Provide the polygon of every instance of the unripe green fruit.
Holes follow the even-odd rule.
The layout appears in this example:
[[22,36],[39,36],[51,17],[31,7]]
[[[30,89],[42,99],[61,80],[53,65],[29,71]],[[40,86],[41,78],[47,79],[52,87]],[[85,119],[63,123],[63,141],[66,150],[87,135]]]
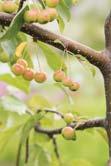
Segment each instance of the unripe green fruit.
[[74,140],[76,135],[75,136],[75,131],[72,129],[74,128],[72,128],[68,126],[68,127],[63,128],[62,131],[62,135],[65,139],[70,140]]
[[73,122],[74,118],[73,114],[71,113],[67,113],[64,115],[64,119],[67,124],[69,124]]
[[58,17],[58,14],[56,9],[54,8],[49,8],[45,10],[47,10],[47,14],[48,12],[50,16],[50,21],[52,21]]
[[36,9],[32,9],[27,11],[26,11],[24,15],[24,19],[27,23],[36,22],[38,19],[38,10]]
[[3,52],[3,53],[0,54],[0,61],[4,63],[5,63],[9,62],[9,58],[10,59],[8,55],[7,54]]
[[45,2],[48,7],[52,7],[53,8],[57,6],[59,4],[60,0],[45,0]]
[[47,78],[45,73],[41,72],[36,72],[34,76],[35,81],[39,83],[41,83],[45,82]]
[[24,79],[28,80],[29,81],[33,80],[34,76],[34,70],[30,68],[26,68],[26,69],[23,75]]
[[80,88],[80,84],[76,82],[72,82],[74,83],[68,88],[72,91],[76,91]]
[[4,12],[11,13],[12,13],[16,12],[17,8],[17,6],[13,1],[9,0],[5,0],[2,4],[2,8]]
[[58,70],[54,72],[53,79],[57,82],[61,82],[65,77],[65,73],[61,70]]
[[72,85],[73,84],[71,79],[67,77],[65,77],[62,81],[63,85],[67,87],[71,87]]
[[27,61],[21,58],[17,60],[17,63],[23,66],[25,67],[23,68],[27,68],[28,66],[28,65]]
[[40,24],[44,24],[50,21],[50,16],[48,12],[46,11],[48,10],[41,10],[40,14],[38,16],[38,21]]
[[25,68],[21,65],[16,63],[16,65],[15,63],[12,67],[12,71],[14,74],[18,76],[24,74]]

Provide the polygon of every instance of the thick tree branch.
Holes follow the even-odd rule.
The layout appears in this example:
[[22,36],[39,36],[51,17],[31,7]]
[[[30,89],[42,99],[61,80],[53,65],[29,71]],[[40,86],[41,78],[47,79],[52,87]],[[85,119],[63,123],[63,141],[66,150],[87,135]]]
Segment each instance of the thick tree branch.
[[106,46],[106,50],[107,48],[110,52],[111,50],[111,10],[110,12],[107,18],[106,17],[105,26],[105,36]]
[[[101,53],[92,49],[91,48],[84,45],[76,41],[73,41],[64,37],[60,35],[55,34],[43,28],[40,27],[42,26],[31,24],[24,24],[22,28],[21,27],[21,31],[30,35],[35,39],[49,44],[57,48],[62,50],[66,49],[71,52],[75,54],[80,54],[86,58],[93,64],[99,67],[109,60],[104,56],[105,55]],[[9,26],[14,16],[9,14],[3,13],[0,12],[0,25]],[[56,42],[54,41],[59,40],[60,42]],[[63,43],[61,45],[60,41],[61,42]]]
[[107,18],[106,17],[105,26],[105,39],[106,47],[105,51],[104,51],[107,57],[109,57],[110,60],[108,64],[104,66],[104,70],[102,71],[104,79],[105,87],[106,103],[106,129],[108,137],[109,147],[109,157],[108,166],[111,166],[111,10],[110,12]]
[[[81,123],[80,123],[76,129],[77,130],[83,130],[89,128],[97,127],[101,127],[105,128],[105,119],[96,119],[92,120],[85,121]],[[39,127],[41,126],[37,124],[35,127],[35,131],[45,134],[49,135],[50,136],[57,135],[55,134],[60,134],[62,129],[64,128],[50,129],[45,129],[41,127]],[[76,123],[69,125],[73,128],[75,128],[77,125],[77,123]]]

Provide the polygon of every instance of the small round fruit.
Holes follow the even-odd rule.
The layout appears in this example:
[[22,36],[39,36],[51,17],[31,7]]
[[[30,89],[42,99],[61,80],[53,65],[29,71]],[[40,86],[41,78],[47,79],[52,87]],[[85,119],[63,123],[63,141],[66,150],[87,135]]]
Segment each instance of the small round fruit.
[[64,115],[64,119],[67,124],[69,124],[73,122],[74,118],[73,114],[71,113],[67,113]]
[[49,13],[50,17],[50,21],[51,21],[55,20],[58,16],[57,10],[54,8],[48,8],[47,11]]
[[52,7],[52,8],[56,7],[59,3],[60,0],[45,0],[45,2],[48,7]]
[[74,83],[68,88],[72,91],[76,91],[80,88],[80,84],[76,82],[72,82]]
[[23,75],[24,79],[28,80],[29,81],[33,80],[34,76],[34,70],[30,68],[26,68],[24,74]]
[[68,127],[63,128],[62,131],[62,135],[65,139],[70,140],[76,139],[75,138],[75,131],[72,129],[74,128],[72,128],[68,126]]
[[54,72],[53,79],[57,82],[61,82],[65,77],[65,73],[61,70],[58,70]]
[[17,60],[17,63],[23,66],[25,67],[23,68],[27,68],[28,66],[28,65],[27,61],[21,58]]
[[67,87],[71,87],[72,85],[73,84],[71,79],[67,77],[65,77],[62,81],[63,85]]
[[24,15],[24,19],[27,23],[36,22],[38,19],[38,10],[36,9],[32,9],[27,11],[26,11]]
[[40,14],[38,16],[38,21],[40,24],[44,24],[50,21],[50,16],[48,12],[46,11],[48,10],[41,10]]
[[3,53],[0,54],[0,61],[4,63],[5,63],[9,62],[9,58],[10,59],[8,55],[7,54],[3,52]]
[[5,0],[2,4],[2,10],[5,12],[9,13],[13,13],[17,10],[17,6],[16,3],[12,2],[14,1],[9,0]]
[[18,76],[24,74],[25,68],[21,65],[16,63],[16,65],[15,63],[12,67],[12,71],[14,74]]
[[35,81],[39,83],[41,83],[45,82],[47,78],[45,73],[41,72],[36,72],[34,76]]

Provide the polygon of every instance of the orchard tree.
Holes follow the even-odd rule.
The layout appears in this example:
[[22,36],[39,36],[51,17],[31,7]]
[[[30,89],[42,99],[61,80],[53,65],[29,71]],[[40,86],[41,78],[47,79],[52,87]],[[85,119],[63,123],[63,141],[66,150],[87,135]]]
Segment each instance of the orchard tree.
[[[101,51],[97,51],[91,48],[76,41],[73,41],[61,35],[59,35],[47,30],[44,25],[55,20],[56,20],[59,26],[61,33],[64,28],[64,22],[63,15],[68,21],[70,18],[70,7],[78,2],[75,0],[42,0],[30,1],[22,0],[18,1],[8,0],[0,0],[0,23],[1,27],[0,48],[0,61],[3,63],[7,63],[9,66],[11,74],[5,74],[0,76],[0,80],[7,82],[7,83],[24,91],[27,92],[31,82],[34,81],[36,85],[44,83],[48,80],[48,75],[41,68],[39,57],[37,53],[36,47],[42,50],[46,58],[48,64],[50,68],[54,71],[52,77],[55,84],[61,88],[67,95],[66,90],[70,91],[74,94],[80,88],[80,84],[71,79],[67,71],[67,66],[65,63],[65,56],[76,56],[82,62],[83,57],[100,70],[102,74],[104,79],[104,83],[106,100],[106,116],[104,119],[100,118],[92,119],[85,119],[69,111],[64,114],[56,109],[50,108],[47,102],[46,102],[44,107],[36,108],[30,108],[25,103],[22,107],[22,104],[17,102],[15,108],[17,112],[17,105],[21,104],[21,108],[25,114],[25,117],[22,124],[13,124],[11,128],[7,129],[5,128],[1,129],[1,139],[8,140],[10,136],[20,130],[20,140],[17,155],[16,166],[27,165],[43,165],[48,166],[48,160],[45,151],[37,144],[34,141],[31,137],[32,131],[38,135],[40,134],[44,136],[45,134],[52,141],[57,160],[58,165],[64,165],[59,153],[59,148],[57,144],[56,137],[58,135],[62,135],[65,140],[69,141],[71,140],[76,141],[76,130],[84,130],[90,128],[103,128],[107,133],[109,149],[109,159],[107,165],[111,166],[111,11],[106,19],[104,29],[105,27],[105,49]],[[43,121],[46,117],[46,123],[48,114],[54,114],[60,117],[61,121],[65,122],[63,127],[57,128],[52,128],[50,124],[50,129],[43,126]],[[10,104],[7,105],[7,99],[1,100],[2,105],[3,109],[13,109]],[[55,47],[63,52],[63,57],[54,51],[53,47]],[[32,48],[35,55],[36,53],[37,58],[36,60],[30,55],[30,48]],[[37,71],[34,65],[37,59],[38,66],[40,67]],[[36,155],[35,151],[42,154],[37,160]],[[56,120],[50,116],[50,121]],[[35,157],[30,158],[34,153]],[[53,46],[52,48],[49,45]],[[32,143],[34,146],[32,147]]]

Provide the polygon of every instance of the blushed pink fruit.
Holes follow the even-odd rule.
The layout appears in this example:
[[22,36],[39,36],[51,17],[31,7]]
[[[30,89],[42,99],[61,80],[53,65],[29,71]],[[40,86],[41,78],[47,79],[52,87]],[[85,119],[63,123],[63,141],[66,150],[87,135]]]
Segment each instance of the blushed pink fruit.
[[72,85],[73,84],[71,79],[67,77],[65,77],[62,81],[63,85],[67,87],[71,87]]
[[23,75],[24,79],[28,80],[29,81],[33,80],[34,78],[34,70],[30,68],[26,68],[26,69]]
[[13,13],[17,10],[17,6],[16,3],[12,2],[14,1],[9,0],[5,0],[2,4],[2,10],[5,12],[9,13]]
[[24,19],[27,23],[36,22],[38,19],[38,10],[36,9],[32,9],[27,11],[26,11],[24,15]]
[[80,84],[76,82],[72,82],[74,83],[68,88],[72,91],[76,91],[80,88]]
[[61,70],[58,70],[54,72],[53,79],[57,82],[62,82],[62,81],[65,77],[65,73]]
[[70,140],[76,139],[75,138],[75,130],[74,132],[73,128],[69,127],[64,127],[62,130],[62,135],[65,139]]
[[41,83],[45,82],[47,78],[45,73],[43,72],[36,72],[34,76],[35,81],[39,83]]
[[16,65],[15,63],[12,67],[12,72],[16,75],[18,76],[24,74],[25,70],[24,66],[21,65],[16,63]]
[[27,68],[28,66],[28,65],[27,61],[21,58],[17,60],[17,64],[19,64],[25,67],[23,68]]

